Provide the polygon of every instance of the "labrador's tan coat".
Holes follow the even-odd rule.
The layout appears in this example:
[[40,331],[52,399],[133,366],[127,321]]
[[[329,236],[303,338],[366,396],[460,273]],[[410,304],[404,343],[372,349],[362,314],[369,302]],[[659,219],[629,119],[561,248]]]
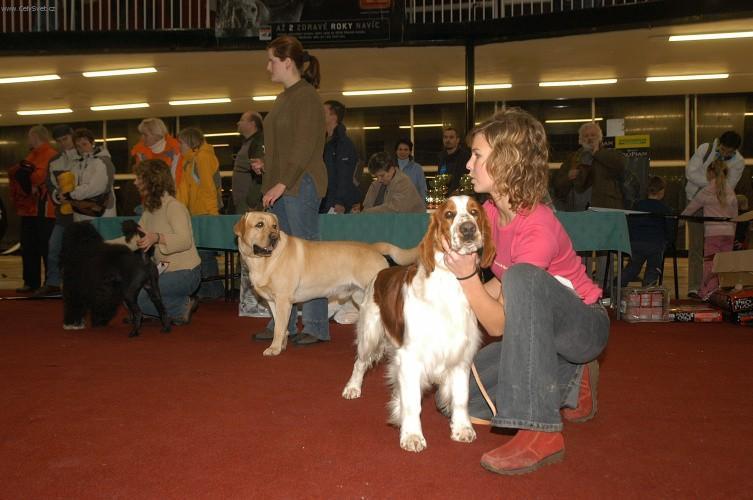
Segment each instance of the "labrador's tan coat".
[[288,235],[279,229],[277,218],[274,214],[263,212],[246,212],[234,227],[234,231],[238,238],[239,251],[248,268],[255,291],[268,302],[275,321],[274,337],[271,345],[263,353],[268,356],[278,355],[286,348],[288,319],[293,304],[319,298],[352,296],[359,305],[363,297],[363,291],[380,270],[389,266],[383,254],[390,255],[399,265],[414,262],[417,256],[415,249],[404,250],[387,243],[368,244],[355,242],[309,241]]

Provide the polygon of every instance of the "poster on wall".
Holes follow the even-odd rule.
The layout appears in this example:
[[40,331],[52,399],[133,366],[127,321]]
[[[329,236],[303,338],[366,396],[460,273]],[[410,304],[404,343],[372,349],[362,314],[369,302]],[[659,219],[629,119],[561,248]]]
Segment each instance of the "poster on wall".
[[295,36],[304,43],[308,41],[319,42],[372,41],[389,40],[390,34],[389,18],[393,0],[349,0],[336,2],[324,0],[218,0],[215,33],[217,37],[248,37],[269,40],[284,34]]
[[[604,146],[616,149],[622,153],[625,159],[625,172],[622,181],[623,196],[627,204],[632,205],[636,200],[646,199],[650,169],[650,134],[626,135],[604,138]],[[633,206],[626,206],[630,210]]]

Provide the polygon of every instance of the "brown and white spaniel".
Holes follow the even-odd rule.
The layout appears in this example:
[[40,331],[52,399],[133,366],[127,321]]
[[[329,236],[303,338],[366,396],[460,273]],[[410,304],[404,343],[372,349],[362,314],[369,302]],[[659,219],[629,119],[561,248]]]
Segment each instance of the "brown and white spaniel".
[[468,387],[471,362],[480,344],[480,335],[476,318],[455,275],[445,266],[441,240],[445,238],[452,249],[464,254],[480,253],[480,266],[491,266],[494,250],[489,222],[482,207],[474,199],[467,196],[453,196],[433,213],[428,230],[418,248],[418,265],[383,269],[367,287],[358,322],[357,356],[351,377],[341,394],[346,400],[360,397],[363,378],[368,368],[387,354],[389,359],[388,379],[393,389],[390,422],[400,427],[400,447],[408,451],[420,452],[426,447],[420,420],[422,393],[433,384],[438,385],[440,406],[451,418],[451,440],[471,443],[476,436],[468,415]]

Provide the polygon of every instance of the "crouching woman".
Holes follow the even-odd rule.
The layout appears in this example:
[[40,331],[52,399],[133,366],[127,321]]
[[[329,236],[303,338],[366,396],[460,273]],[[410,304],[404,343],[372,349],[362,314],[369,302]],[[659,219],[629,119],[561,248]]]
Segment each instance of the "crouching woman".
[[[145,236],[138,239],[136,245],[145,252],[154,245],[154,258],[157,263],[167,267],[159,276],[159,287],[164,305],[173,323],[177,325],[188,324],[198,303],[195,294],[200,284],[200,259],[194,243],[191,219],[188,209],[175,198],[176,190],[170,169],[164,161],[156,159],[141,161],[134,169],[136,176],[134,183],[143,200],[144,211],[138,225]],[[143,289],[138,296],[138,303],[144,314],[158,316],[156,308]]]
[[601,290],[589,279],[569,237],[551,209],[541,201],[546,199],[548,175],[548,148],[544,127],[529,114],[517,108],[507,108],[472,131],[472,155],[467,165],[475,191],[492,195],[484,207],[489,217],[497,251],[492,268],[494,278],[483,285],[478,276],[476,255],[461,255],[445,247],[445,262],[459,280],[473,310],[489,335],[503,337],[479,350],[474,360],[480,379],[488,394],[488,404],[473,376],[470,383],[469,413],[475,417],[487,420],[495,427],[519,429],[511,440],[482,456],[481,465],[488,470],[502,474],[522,474],[564,458],[563,419],[582,423],[596,414],[597,358],[606,346],[609,330],[609,317],[599,301]]

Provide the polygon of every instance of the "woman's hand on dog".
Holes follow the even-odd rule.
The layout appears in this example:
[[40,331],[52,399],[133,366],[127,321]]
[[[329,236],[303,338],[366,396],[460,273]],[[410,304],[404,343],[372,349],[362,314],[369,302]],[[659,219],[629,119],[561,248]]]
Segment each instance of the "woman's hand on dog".
[[474,253],[465,255],[452,250],[449,244],[445,238],[442,238],[442,246],[444,253],[444,262],[452,273],[457,277],[465,277],[471,275],[478,267],[478,255]]
[[147,232],[139,225],[139,231],[144,233],[144,236],[140,237],[137,241],[137,245],[141,250],[146,251],[154,245],[158,243],[160,238],[159,233]]

